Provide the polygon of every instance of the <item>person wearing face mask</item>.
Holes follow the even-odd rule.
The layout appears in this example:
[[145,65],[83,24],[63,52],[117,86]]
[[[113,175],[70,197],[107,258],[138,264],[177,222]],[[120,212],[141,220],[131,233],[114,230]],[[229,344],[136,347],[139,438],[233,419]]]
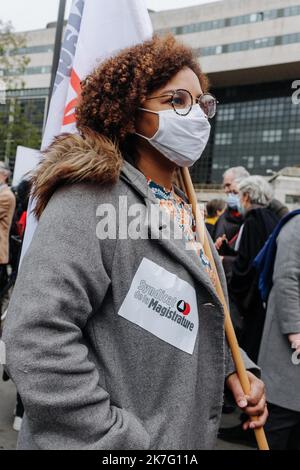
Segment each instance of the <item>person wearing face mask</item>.
[[[239,194],[239,185],[244,179],[249,177],[250,175],[244,167],[234,167],[227,170],[223,176],[223,187],[227,197],[227,209],[219,219],[215,227],[214,237],[216,249],[222,258],[222,262],[228,285],[231,281],[233,265],[238,253],[237,250],[242,234],[241,230],[243,226],[245,214],[245,210],[241,204]],[[288,209],[279,201],[273,198],[267,204],[268,209],[273,213],[276,218],[281,218],[288,213]],[[242,327],[242,320],[234,302],[231,302],[231,312],[234,326],[239,339]]]
[[[226,171],[223,176],[223,186],[227,199],[227,208],[223,215],[219,219],[216,225],[214,237],[219,254],[223,256],[228,254],[227,245],[231,248],[233,248],[244,220],[243,215],[239,211],[240,207],[240,201],[238,191],[238,184],[244,179],[250,176],[249,172],[243,167],[233,167]],[[269,203],[268,207],[275,215],[281,219],[289,212],[288,208],[279,201],[273,198]]]
[[223,186],[226,196],[227,208],[223,215],[219,219],[216,225],[215,230],[214,239],[217,243],[217,248],[220,249],[222,242],[225,238],[230,244],[232,240],[235,240],[243,221],[243,217],[239,212],[239,205],[238,184],[241,180],[250,176],[249,172],[243,167],[233,167],[226,171],[223,176]]
[[241,343],[251,359],[255,361],[257,360],[261,338],[265,317],[265,309],[258,288],[258,275],[253,263],[255,258],[273,231],[280,219],[269,207],[269,203],[273,198],[273,190],[267,181],[262,176],[252,176],[243,180],[238,186],[240,202],[239,209],[240,213],[244,214],[245,219],[237,240],[235,248],[237,252],[237,256],[233,264],[232,275],[229,285],[229,291],[237,306],[244,320],[243,334]]
[[[253,264],[254,260],[275,228],[280,218],[268,207],[273,199],[273,190],[267,181],[262,176],[251,176],[242,180],[237,187],[239,192],[238,211],[245,218],[234,247],[236,254],[232,263],[230,280],[228,286],[232,312],[234,312],[236,318],[240,317],[242,321],[238,323],[238,333],[239,343],[253,361],[257,362],[266,314],[266,309],[259,292],[258,283],[258,273]],[[252,434],[243,432],[243,424],[247,417],[242,413],[241,418],[241,424],[233,427],[221,428],[219,432],[219,438],[229,442],[252,445],[254,441]]]
[[[223,176],[223,188],[226,195],[226,201],[227,205],[226,209],[217,222],[214,229],[214,233],[215,247],[221,257],[226,279],[228,285],[231,279],[233,263],[238,253],[235,248],[237,239],[244,220],[244,216],[241,212],[238,184],[245,178],[251,176],[244,167],[234,167],[227,170]],[[235,304],[229,296],[231,316],[238,340],[241,334],[243,321]],[[223,409],[226,413],[227,406]],[[228,410],[233,409],[230,405]]]
[[[258,416],[254,422],[246,421],[245,428],[263,426],[267,416],[263,383],[259,380],[259,368],[244,355],[251,386],[249,397],[243,394],[224,334],[224,316],[215,288],[215,273],[195,235],[195,221],[185,196],[174,184],[176,169],[191,166],[200,158],[211,133],[209,119],[216,113],[216,99],[207,91],[207,80],[190,48],[179,43],[171,36],[153,39],[120,52],[100,65],[82,84],[82,94],[77,113],[78,135],[60,135],[47,151],[33,178],[36,215],[39,222],[33,241],[23,260],[7,316],[3,339],[6,344],[7,368],[24,402],[25,412],[18,445],[19,449],[213,449],[221,416],[224,382],[238,404],[249,415]],[[212,245],[218,272],[227,291],[220,261]]]

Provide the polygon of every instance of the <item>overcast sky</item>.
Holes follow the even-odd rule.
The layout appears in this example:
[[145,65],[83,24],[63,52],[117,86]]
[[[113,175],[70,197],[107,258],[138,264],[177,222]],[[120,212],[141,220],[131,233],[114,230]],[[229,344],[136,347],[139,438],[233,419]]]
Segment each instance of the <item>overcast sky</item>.
[[[44,28],[48,22],[55,21],[57,16],[59,0],[0,0],[1,4],[0,9],[0,19],[5,22],[11,20],[16,31],[23,31]],[[208,3],[217,0],[146,0],[148,8],[155,10],[163,10],[201,4],[202,3]],[[71,4],[71,0],[68,0],[67,13],[68,13]]]

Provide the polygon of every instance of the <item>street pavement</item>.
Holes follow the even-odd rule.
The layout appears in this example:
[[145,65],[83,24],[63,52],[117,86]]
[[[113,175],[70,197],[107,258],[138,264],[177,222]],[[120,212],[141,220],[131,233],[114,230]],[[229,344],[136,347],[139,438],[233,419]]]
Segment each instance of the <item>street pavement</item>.
[[[18,433],[13,430],[12,427],[14,416],[13,416],[15,405],[16,390],[11,381],[7,382],[2,382],[2,369],[0,365],[0,450],[11,450],[15,449],[17,440]],[[246,447],[227,443],[223,441],[219,440],[217,444],[217,450],[250,450]],[[222,425],[227,427],[238,424],[238,414],[231,415],[224,415]]]

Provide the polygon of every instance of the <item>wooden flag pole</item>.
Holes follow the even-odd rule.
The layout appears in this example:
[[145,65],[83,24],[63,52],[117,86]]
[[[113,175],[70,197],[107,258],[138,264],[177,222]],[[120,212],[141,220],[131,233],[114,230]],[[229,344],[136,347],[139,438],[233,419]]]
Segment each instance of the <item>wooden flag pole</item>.
[[[196,222],[196,228],[199,239],[203,247],[205,254],[210,261],[216,276],[216,291],[224,309],[225,319],[225,330],[228,343],[232,353],[233,360],[235,364],[237,373],[242,386],[243,390],[246,395],[250,393],[250,383],[237,340],[230,314],[221,283],[218,274],[210,245],[207,237],[204,220],[200,210],[195,191],[188,168],[182,168],[180,172],[179,181],[183,183],[183,188],[191,205]],[[269,450],[264,430],[264,428],[254,430],[259,450]],[[252,420],[256,419],[254,416]]]

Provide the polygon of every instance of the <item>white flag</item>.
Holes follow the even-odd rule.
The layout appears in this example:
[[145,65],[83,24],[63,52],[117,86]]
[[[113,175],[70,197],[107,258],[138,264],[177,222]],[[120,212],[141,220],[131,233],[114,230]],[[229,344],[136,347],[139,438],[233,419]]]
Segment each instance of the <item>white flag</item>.
[[[150,18],[146,7],[145,0],[73,0],[69,18],[62,47],[59,64],[49,110],[48,118],[42,142],[42,150],[48,147],[54,137],[64,132],[76,133],[75,110],[81,91],[80,83],[100,62],[122,49],[142,42],[151,38],[153,32]],[[31,213],[34,203],[31,199],[28,209],[28,217],[21,258],[22,259],[30,244],[37,224],[36,218]]]

